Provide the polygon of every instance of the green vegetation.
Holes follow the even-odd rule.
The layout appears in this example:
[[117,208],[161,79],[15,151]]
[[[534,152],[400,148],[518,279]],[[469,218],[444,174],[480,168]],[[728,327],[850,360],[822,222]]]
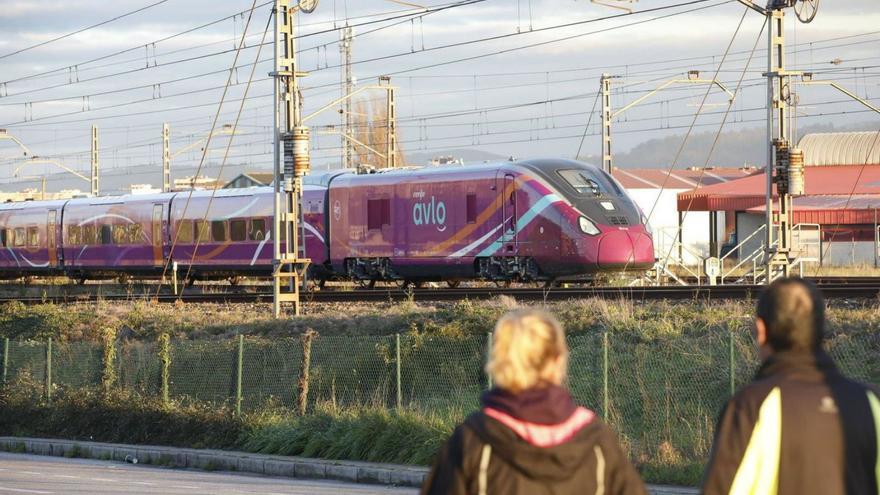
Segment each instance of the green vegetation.
[[[502,298],[492,301],[421,305],[415,303],[310,307],[305,318],[277,322],[266,317],[268,307],[257,305],[149,305],[141,303],[56,306],[7,305],[0,314],[0,337],[10,337],[8,385],[0,394],[0,429],[14,434],[242,450],[266,453],[426,465],[456,424],[478,406],[479,394],[489,386],[483,367],[492,323],[515,302]],[[577,401],[599,412],[618,432],[624,446],[649,482],[696,484],[710,448],[716,414],[735,386],[748,382],[758,362],[749,332],[752,302],[657,302],[582,300],[547,305],[567,327],[571,352],[569,386]],[[864,380],[880,384],[880,314],[876,302],[834,302],[829,310],[830,335],[828,348],[845,372]],[[53,337],[51,404],[45,400],[46,376],[44,338]],[[318,332],[309,346],[307,368],[301,336],[308,328]],[[238,388],[238,334],[245,335]],[[234,414],[237,395],[242,396],[242,415]]]

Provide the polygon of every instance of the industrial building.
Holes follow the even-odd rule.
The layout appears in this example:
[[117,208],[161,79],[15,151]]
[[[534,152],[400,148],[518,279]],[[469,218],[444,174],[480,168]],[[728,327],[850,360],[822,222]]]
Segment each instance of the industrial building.
[[[798,256],[807,262],[826,265],[876,264],[878,247],[878,210],[880,206],[880,132],[853,132],[809,134],[801,139],[799,146],[805,153],[805,194],[794,198],[792,204],[793,243]],[[691,233],[692,229],[704,230],[709,240],[709,255],[717,257],[735,257],[741,260],[762,255],[764,247],[766,216],[766,175],[759,173],[722,183],[706,184],[677,194],[677,212],[686,217],[696,213],[701,220],[697,225],[684,222],[685,240],[701,234]]]
[[[671,170],[659,168],[630,169],[614,168],[613,177],[623,185],[636,203],[648,217],[654,240],[655,254],[659,260],[670,256],[675,263],[698,264],[710,254],[709,224],[711,212],[697,210],[677,209],[678,194],[708,186],[723,186],[731,182],[761,172],[753,167],[731,168],[692,168]],[[730,225],[732,231],[733,215],[728,219],[720,214],[718,228],[721,233]]]

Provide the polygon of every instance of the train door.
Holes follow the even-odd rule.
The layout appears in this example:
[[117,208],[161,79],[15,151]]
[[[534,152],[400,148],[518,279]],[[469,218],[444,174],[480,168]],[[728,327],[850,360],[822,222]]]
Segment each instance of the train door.
[[515,180],[514,176],[510,174],[505,174],[503,181],[503,187],[501,188],[502,200],[502,249],[505,254],[512,254],[516,252],[518,232],[517,231],[517,206],[515,184]]
[[48,212],[47,223],[47,250],[49,265],[50,269],[58,267],[57,236],[57,210],[51,210]]
[[163,205],[159,204],[155,204],[153,209],[152,218],[152,242],[154,265],[161,267],[164,263],[163,249],[164,245],[163,240]]

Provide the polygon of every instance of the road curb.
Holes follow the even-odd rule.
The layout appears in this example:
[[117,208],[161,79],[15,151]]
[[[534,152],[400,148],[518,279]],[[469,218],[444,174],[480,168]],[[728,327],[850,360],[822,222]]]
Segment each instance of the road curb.
[[[131,445],[72,440],[14,437],[0,437],[0,451],[75,458],[84,458],[125,462],[127,457],[136,458],[138,463],[158,466],[197,469],[212,471],[230,471],[271,476],[307,479],[318,479],[359,483],[417,487],[421,485],[429,470],[425,467],[372,463],[366,462],[329,460],[214,450],[142,445]],[[649,491],[654,495],[694,495],[699,492],[692,488],[665,486],[649,486]]]

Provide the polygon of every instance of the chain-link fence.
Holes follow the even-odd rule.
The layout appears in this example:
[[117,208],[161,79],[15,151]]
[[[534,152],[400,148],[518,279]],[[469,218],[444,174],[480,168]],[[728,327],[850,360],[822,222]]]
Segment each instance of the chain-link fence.
[[[480,395],[492,385],[483,368],[492,339],[488,334],[457,338],[409,334],[362,337],[308,335],[303,337],[271,340],[239,336],[228,340],[135,342],[127,341],[108,344],[3,341],[2,381],[31,387],[35,395],[51,396],[53,392],[96,386],[114,387],[168,401],[214,403],[240,413],[271,405],[307,412],[319,402],[344,407],[412,408],[459,418],[478,407]],[[703,462],[710,448],[715,420],[719,410],[736,388],[750,381],[759,361],[751,333],[742,330],[646,337],[630,331],[569,335],[570,357],[569,387],[578,402],[594,410],[615,427],[633,458],[639,463]],[[866,381],[880,384],[880,333],[835,334],[827,343],[828,351],[847,375]]]

